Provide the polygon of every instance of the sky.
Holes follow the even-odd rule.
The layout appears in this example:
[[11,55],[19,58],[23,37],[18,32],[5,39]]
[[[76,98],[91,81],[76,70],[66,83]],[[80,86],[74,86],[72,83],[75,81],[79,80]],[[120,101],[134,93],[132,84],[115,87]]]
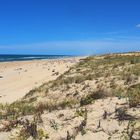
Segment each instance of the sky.
[[29,54],[64,55],[83,55],[100,54],[118,52],[140,51],[140,0],[0,0],[0,54]]

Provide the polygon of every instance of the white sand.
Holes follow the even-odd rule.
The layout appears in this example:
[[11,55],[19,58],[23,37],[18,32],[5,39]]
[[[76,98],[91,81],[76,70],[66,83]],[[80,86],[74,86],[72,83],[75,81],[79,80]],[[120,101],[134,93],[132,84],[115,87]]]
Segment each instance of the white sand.
[[[67,58],[63,59],[43,60],[36,60],[30,61],[10,62],[1,62],[0,65],[0,103],[6,103],[6,102],[10,103],[17,100],[21,98],[32,89],[40,85],[45,82],[55,79],[61,74],[68,70],[70,66],[74,65],[75,63],[79,61],[80,58],[78,57],[76,58]],[[52,75],[56,72],[59,72],[59,75]]]

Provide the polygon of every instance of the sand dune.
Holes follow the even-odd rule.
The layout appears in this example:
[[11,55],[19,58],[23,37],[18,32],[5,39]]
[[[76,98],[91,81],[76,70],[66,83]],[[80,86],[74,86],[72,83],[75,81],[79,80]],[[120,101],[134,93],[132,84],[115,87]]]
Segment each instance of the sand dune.
[[[8,84],[9,88],[18,92],[15,93],[7,94],[7,102],[11,97],[13,101],[22,97],[26,93],[21,91],[22,95],[19,94],[20,90],[28,87],[28,92],[30,84],[31,89],[43,82],[47,82],[35,89],[30,91],[26,96],[17,102],[7,105],[1,105],[0,108],[0,139],[6,140],[15,139],[19,140],[23,139],[32,140],[30,139],[43,140],[47,139],[50,140],[100,140],[121,140],[128,139],[130,140],[135,139],[140,140],[140,56],[134,54],[130,55],[124,54],[110,54],[112,55],[92,56],[82,60],[72,58],[64,60],[57,60],[24,62],[20,62],[17,68],[17,62],[11,63],[4,65],[4,62],[0,67],[4,69],[5,75],[1,73],[1,80],[6,80],[6,73],[10,82],[10,77],[14,76],[10,83],[3,83],[3,87],[1,85],[1,91],[5,85],[5,90]],[[6,101],[2,96],[3,102]],[[75,63],[80,60],[80,63]],[[60,76],[56,79],[56,78],[59,74]],[[52,79],[56,80],[48,81]],[[26,73],[25,70],[25,65],[26,67]],[[68,71],[64,73],[67,69]]]

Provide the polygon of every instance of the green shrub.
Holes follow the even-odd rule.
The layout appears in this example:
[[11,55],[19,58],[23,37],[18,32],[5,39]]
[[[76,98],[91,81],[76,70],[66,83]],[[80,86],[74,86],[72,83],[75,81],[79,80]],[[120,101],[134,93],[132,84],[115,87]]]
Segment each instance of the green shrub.
[[135,85],[134,85],[129,88],[128,89],[128,93],[127,91],[129,102],[129,106],[132,107],[136,107],[140,102],[140,83]]
[[88,96],[81,98],[80,103],[81,106],[87,105],[93,103],[94,99],[93,100],[92,96],[88,95]]
[[107,92],[101,89],[97,90],[97,91],[87,95],[87,96],[81,98],[80,103],[81,106],[87,105],[93,103],[96,99],[100,99],[110,96]]
[[80,116],[83,117],[85,116],[87,112],[86,109],[82,109],[84,108],[80,109],[77,109],[75,113],[75,116],[78,117]]

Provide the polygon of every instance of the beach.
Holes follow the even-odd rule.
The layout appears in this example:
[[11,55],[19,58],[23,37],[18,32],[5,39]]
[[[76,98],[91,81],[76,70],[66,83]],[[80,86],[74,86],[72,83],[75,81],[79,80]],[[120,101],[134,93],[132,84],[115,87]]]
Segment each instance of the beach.
[[[0,77],[1,75],[0,84],[1,101],[0,108],[0,140],[8,140],[12,139],[17,140],[60,140],[68,140],[72,139],[79,140],[103,140],[114,140],[135,139],[139,140],[140,138],[139,131],[140,133],[140,64],[140,54],[136,53],[132,54],[111,54],[98,56],[67,58],[44,60],[9,62],[0,63]],[[3,104],[7,102],[13,104]]]
[[25,95],[31,90],[43,84],[44,83],[55,79],[60,75],[66,71],[73,65],[77,63],[79,61],[80,57],[72,57],[70,58],[51,59],[43,60],[38,60],[24,61],[4,62],[0,62],[0,103],[11,103],[21,98]]

